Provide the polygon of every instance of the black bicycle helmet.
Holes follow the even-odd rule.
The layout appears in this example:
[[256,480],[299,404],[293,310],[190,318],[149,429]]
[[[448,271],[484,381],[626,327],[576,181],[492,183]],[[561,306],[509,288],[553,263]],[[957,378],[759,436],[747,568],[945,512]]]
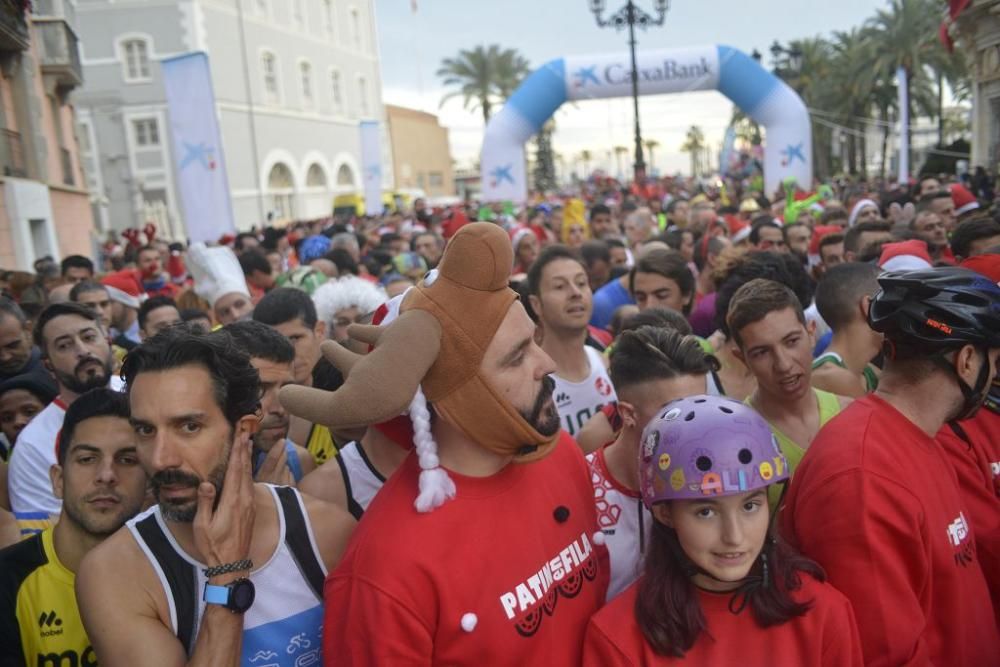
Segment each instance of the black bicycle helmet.
[[968,344],[990,348],[1000,347],[1000,286],[979,273],[959,267],[941,267],[927,270],[883,273],[878,279],[881,289],[876,294],[870,306],[868,320],[872,329],[882,333],[893,343],[931,353],[944,351]]

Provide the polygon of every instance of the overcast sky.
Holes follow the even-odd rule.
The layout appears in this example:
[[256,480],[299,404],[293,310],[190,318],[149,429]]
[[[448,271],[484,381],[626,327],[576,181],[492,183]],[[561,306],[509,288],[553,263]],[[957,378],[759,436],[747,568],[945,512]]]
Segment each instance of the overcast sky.
[[[449,128],[452,154],[460,166],[469,166],[477,159],[482,139],[481,113],[464,111],[460,98],[438,106],[446,91],[435,73],[443,59],[457,54],[459,50],[495,43],[504,48],[516,48],[535,66],[562,55],[627,51],[626,33],[597,28],[587,0],[416,0],[417,13],[411,11],[411,0],[376,0],[377,29],[380,47],[384,102],[438,113],[442,124]],[[888,2],[884,0],[839,0],[830,3],[813,0],[672,0],[665,26],[638,33],[639,49],[726,43],[750,53],[755,47],[765,55],[764,64],[770,68],[770,43],[819,35],[858,26]],[[732,111],[732,104],[718,92],[698,92],[641,98],[640,114],[644,139],[654,139],[661,144],[654,154],[655,166],[663,172],[688,171],[689,158],[679,150],[688,127],[697,123],[713,146],[720,144]],[[596,165],[614,168],[609,152],[613,145],[633,146],[631,99],[615,99],[583,102],[564,106],[556,115],[555,149],[568,161],[586,148],[594,154]],[[625,4],[623,0],[608,0],[605,15]],[[653,0],[635,0],[640,7],[652,12]]]

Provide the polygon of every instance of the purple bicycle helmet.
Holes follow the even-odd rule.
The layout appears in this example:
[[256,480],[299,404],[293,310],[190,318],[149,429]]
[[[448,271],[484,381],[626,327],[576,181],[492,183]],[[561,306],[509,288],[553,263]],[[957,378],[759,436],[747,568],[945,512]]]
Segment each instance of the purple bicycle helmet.
[[663,501],[701,499],[706,497],[743,494],[789,479],[788,465],[768,424],[755,410],[735,400],[717,396],[699,395],[676,400],[663,407],[644,429],[640,445],[639,462],[641,494],[647,507]]

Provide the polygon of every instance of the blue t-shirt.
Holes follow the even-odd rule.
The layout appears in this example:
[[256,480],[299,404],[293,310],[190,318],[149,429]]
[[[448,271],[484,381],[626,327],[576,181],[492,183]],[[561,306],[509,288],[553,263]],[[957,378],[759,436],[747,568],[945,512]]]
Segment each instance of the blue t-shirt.
[[617,308],[621,306],[635,303],[626,288],[622,286],[619,280],[615,279],[602,287],[593,295],[593,310],[590,325],[606,330]]

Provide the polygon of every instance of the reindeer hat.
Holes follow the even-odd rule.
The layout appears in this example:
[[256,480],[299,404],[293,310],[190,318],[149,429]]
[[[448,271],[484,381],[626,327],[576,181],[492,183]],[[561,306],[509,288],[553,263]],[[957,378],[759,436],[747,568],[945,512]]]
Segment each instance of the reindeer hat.
[[351,326],[351,336],[376,345],[370,354],[361,357],[330,340],[322,344],[324,355],[346,374],[345,383],[333,393],[299,386],[287,386],[281,390],[280,400],[291,413],[335,429],[355,428],[383,422],[410,408],[421,469],[420,492],[416,505],[419,511],[429,511],[454,494],[454,485],[439,466],[424,395],[437,413],[482,447],[526,462],[546,455],[558,437],[541,435],[482,376],[481,363],[487,348],[518,295],[507,286],[514,255],[505,231],[491,223],[471,223],[461,228],[449,242],[438,268],[403,297],[398,318],[386,327]]

